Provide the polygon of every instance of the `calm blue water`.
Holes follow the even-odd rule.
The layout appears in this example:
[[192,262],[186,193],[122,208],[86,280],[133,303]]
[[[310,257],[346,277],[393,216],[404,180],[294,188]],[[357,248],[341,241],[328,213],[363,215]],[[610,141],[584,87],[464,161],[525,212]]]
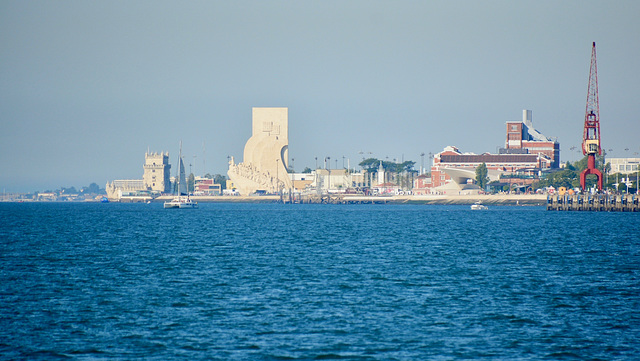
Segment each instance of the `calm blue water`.
[[505,360],[639,359],[640,347],[640,213],[589,213],[547,212],[541,207],[492,207],[487,211],[470,211],[468,206],[354,205],[202,204],[199,210],[163,210],[161,204],[0,204],[0,359],[28,359],[283,360]]

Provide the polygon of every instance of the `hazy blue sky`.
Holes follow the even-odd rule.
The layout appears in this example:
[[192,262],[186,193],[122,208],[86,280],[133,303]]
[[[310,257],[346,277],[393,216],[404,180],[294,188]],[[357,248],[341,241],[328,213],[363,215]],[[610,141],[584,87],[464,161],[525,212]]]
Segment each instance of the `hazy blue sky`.
[[521,119],[523,109],[532,109],[534,126],[545,135],[558,138],[562,147],[561,160],[577,160],[579,154],[568,149],[581,143],[592,41],[597,42],[602,142],[616,156],[631,156],[640,151],[640,1],[137,1],[5,1],[0,2],[0,188],[10,191],[33,191],[106,182],[115,179],[141,179],[145,151],[169,151],[174,165],[180,139],[194,171],[226,174],[228,154],[241,161],[244,144],[251,135],[251,107],[289,107],[290,153],[296,170],[315,166],[315,158],[348,158],[353,166],[365,156],[420,162],[420,153],[437,153],[450,144],[472,153],[493,152],[505,142],[505,121]]

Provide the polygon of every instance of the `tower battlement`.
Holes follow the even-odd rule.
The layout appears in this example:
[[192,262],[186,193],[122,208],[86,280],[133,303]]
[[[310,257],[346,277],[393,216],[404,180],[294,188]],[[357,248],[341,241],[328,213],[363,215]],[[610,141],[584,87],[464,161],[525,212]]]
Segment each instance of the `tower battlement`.
[[143,176],[143,181],[145,188],[166,193],[171,192],[170,179],[170,172],[171,166],[169,163],[169,152],[159,152],[161,153],[153,152],[145,152],[145,163],[143,167],[144,171]]

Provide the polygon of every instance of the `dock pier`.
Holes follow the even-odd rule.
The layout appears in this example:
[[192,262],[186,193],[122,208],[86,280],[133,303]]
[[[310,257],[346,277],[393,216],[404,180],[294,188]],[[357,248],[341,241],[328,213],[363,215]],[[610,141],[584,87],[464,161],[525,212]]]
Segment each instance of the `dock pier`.
[[566,194],[564,195],[550,195],[547,199],[547,210],[564,211],[593,211],[616,212],[640,212],[639,197],[636,195],[595,194],[573,195]]

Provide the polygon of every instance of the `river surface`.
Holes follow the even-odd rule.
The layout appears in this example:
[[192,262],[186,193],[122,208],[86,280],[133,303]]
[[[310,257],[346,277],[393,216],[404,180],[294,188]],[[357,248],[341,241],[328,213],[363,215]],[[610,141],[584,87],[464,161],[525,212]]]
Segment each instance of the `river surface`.
[[124,359],[185,360],[638,360],[640,353],[640,213],[550,212],[541,207],[496,206],[484,211],[472,211],[466,206],[408,205],[339,205],[201,204],[197,210],[164,210],[160,204],[0,203],[0,359],[54,360],[59,359],[96,360]]

